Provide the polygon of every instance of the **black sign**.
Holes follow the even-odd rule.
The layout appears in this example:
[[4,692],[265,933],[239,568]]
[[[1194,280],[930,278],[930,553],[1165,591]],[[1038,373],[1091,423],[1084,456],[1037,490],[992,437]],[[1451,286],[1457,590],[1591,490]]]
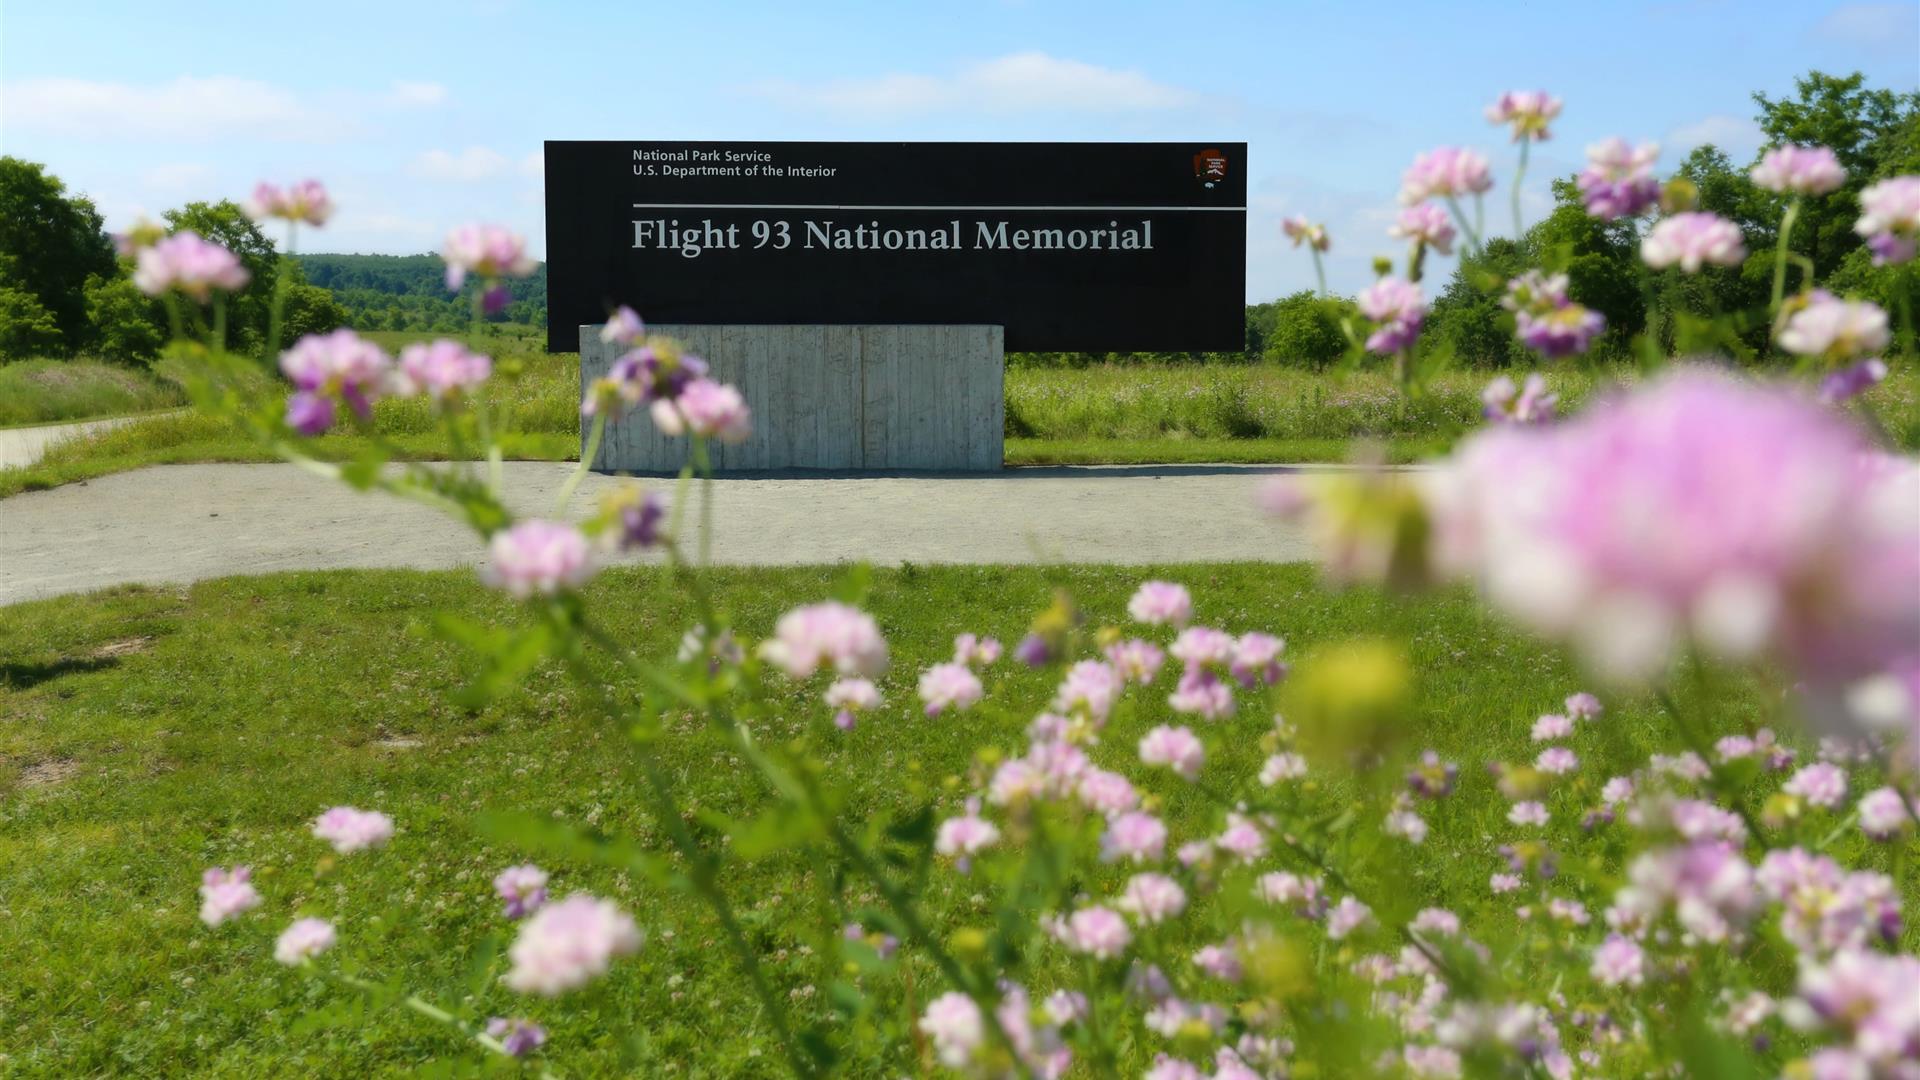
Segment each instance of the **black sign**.
[[545,151],[550,351],[576,350],[579,325],[601,322],[615,304],[630,304],[650,322],[696,324],[994,324],[1004,326],[1006,348],[1021,351],[1238,351],[1244,347],[1246,147],[1244,143],[1064,143],[546,142]]

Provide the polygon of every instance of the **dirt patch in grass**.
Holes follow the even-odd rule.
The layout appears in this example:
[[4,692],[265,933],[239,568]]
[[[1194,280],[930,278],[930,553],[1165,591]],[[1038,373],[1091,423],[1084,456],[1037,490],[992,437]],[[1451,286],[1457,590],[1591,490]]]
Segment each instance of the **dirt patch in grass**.
[[78,763],[68,758],[58,758],[38,762],[23,769],[20,776],[20,786],[28,788],[37,788],[53,786],[72,778],[79,770]]
[[150,635],[144,635],[106,643],[94,650],[88,655],[94,659],[103,659],[114,658],[143,652],[150,648],[155,639]]

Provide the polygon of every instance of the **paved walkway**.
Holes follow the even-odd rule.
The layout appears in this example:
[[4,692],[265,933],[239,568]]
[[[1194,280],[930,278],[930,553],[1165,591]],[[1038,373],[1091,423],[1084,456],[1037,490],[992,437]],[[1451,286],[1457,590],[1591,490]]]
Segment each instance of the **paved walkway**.
[[139,416],[118,417],[80,422],[0,429],[0,468],[22,467],[33,464],[54,444],[75,437],[107,429],[160,414],[147,414]]
[[[1287,467],[1118,466],[1015,469],[992,475],[738,478],[715,481],[713,558],[720,564],[788,565],[865,560],[880,564],[1081,562],[1129,564],[1179,561],[1298,560],[1309,554],[1302,535],[1267,518],[1253,505],[1259,479]],[[483,548],[468,530],[424,507],[381,494],[360,494],[285,464],[158,466],[0,500],[0,604],[126,583],[182,583],[224,575],[299,569],[388,567],[444,568],[478,564]],[[503,495],[517,514],[545,513],[571,465],[512,461],[505,466]],[[582,514],[617,478],[589,475],[573,501]]]

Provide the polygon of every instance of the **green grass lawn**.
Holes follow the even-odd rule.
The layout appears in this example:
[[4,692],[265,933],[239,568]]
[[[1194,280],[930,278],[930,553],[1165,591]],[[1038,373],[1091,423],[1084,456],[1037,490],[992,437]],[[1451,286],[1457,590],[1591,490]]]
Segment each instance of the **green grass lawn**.
[[[435,608],[501,626],[523,616],[465,572],[338,572],[218,580],[183,589],[131,588],[11,607],[0,624],[0,967],[0,1070],[25,1075],[361,1076],[394,1072],[466,1052],[447,1033],[395,1008],[367,1015],[363,1027],[301,1021],[310,1009],[341,997],[270,961],[271,939],[300,905],[338,920],[341,960],[482,1016],[520,1010],[550,1027],[549,1061],[564,1075],[773,1075],[777,1066],[742,981],[732,970],[703,907],[598,866],[544,858],[560,891],[589,890],[620,899],[647,933],[647,946],[589,995],[604,1019],[514,998],[473,965],[468,946],[502,930],[489,879],[525,854],[475,831],[479,811],[520,810],[661,844],[658,827],[621,773],[622,740],[587,712],[575,685],[546,669],[494,705],[471,712],[448,700],[470,674],[468,658],[426,628]],[[1463,764],[1462,791],[1430,810],[1434,839],[1392,861],[1393,879],[1370,882],[1413,904],[1484,893],[1498,842],[1477,824],[1498,797],[1478,763],[1531,756],[1527,725],[1580,685],[1566,656],[1520,637],[1461,595],[1409,608],[1370,592],[1328,593],[1305,566],[1217,565],[1154,569],[1193,588],[1200,618],[1233,630],[1268,629],[1288,637],[1290,656],[1351,635],[1381,634],[1405,642],[1419,678],[1414,747],[1432,745]],[[1019,752],[1024,721],[1046,703],[1054,676],[999,666],[988,685],[998,707],[929,722],[913,708],[913,679],[966,629],[1014,640],[1060,586],[1098,623],[1121,615],[1141,568],[986,568],[879,570],[868,604],[894,648],[885,710],[822,750],[855,819],[902,814],[961,775],[981,745]],[[809,866],[779,858],[731,867],[729,884],[746,902],[745,921],[803,1022],[826,1015],[821,965],[806,949],[826,928],[794,917],[792,898],[813,886]],[[608,571],[588,591],[611,632],[649,656],[670,653],[692,614],[660,569]],[[747,815],[763,799],[756,779],[690,717],[674,727],[661,752],[686,801],[701,809]],[[786,569],[720,572],[717,591],[745,634],[763,636],[783,609],[827,595],[838,570]],[[337,802],[388,811],[402,831],[387,849],[336,861],[306,831],[310,818]],[[241,922],[211,932],[196,921],[196,877],[206,865],[252,863],[267,905]],[[1566,798],[1586,801],[1652,728],[1650,705],[1608,699],[1607,742],[1581,748],[1588,761]],[[1223,780],[1256,772],[1271,711],[1249,696],[1237,718],[1208,729],[1210,776]],[[977,907],[964,878],[944,876],[928,900],[944,931],[964,925]],[[789,693],[791,718],[759,733],[762,740],[792,737],[820,710],[816,685]],[[1094,758],[1139,776],[1130,751],[1140,732],[1116,721]],[[1166,814],[1176,839],[1208,827],[1201,809],[1175,799]],[[937,980],[918,959],[905,968],[925,987]],[[1735,692],[1734,708],[1757,712],[1758,698]]]
[[53,423],[154,411],[183,405],[187,399],[180,387],[141,368],[84,359],[66,360],[35,359],[0,364],[0,427]]
[[[1047,439],[1009,437],[1004,448],[1008,466],[1175,464],[1225,463],[1230,464],[1317,463],[1349,461],[1355,445],[1341,439],[1279,438],[1188,438],[1184,437]],[[1441,437],[1423,439],[1411,437],[1389,439],[1382,444],[1391,463],[1415,462],[1446,452],[1452,441]]]

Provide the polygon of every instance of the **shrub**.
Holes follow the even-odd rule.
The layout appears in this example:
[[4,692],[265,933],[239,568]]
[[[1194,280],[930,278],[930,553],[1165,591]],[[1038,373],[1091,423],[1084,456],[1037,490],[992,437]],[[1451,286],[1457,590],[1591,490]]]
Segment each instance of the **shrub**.
[[96,331],[95,351],[104,358],[124,362],[152,362],[166,340],[165,315],[158,301],[143,295],[126,276],[107,278],[96,275],[88,279],[86,290],[87,314]]
[[325,288],[307,284],[294,284],[288,287],[285,302],[284,324],[282,331],[284,340],[291,341],[310,334],[324,333],[346,325],[349,317],[347,309]]
[[60,347],[63,338],[53,316],[32,294],[15,288],[0,287],[0,359],[18,359],[42,354]]
[[1503,367],[1527,363],[1527,351],[1514,338],[1514,317],[1500,304],[1507,282],[1529,268],[1523,249],[1509,240],[1497,239],[1490,242],[1484,253],[1463,257],[1433,307],[1429,332],[1457,361],[1478,366]]
[[1335,298],[1322,298],[1311,292],[1298,292],[1275,302],[1272,321],[1266,332],[1263,358],[1270,362],[1302,366],[1315,370],[1324,369],[1339,360],[1348,350],[1349,344],[1341,320],[1352,320],[1356,314],[1351,301]]

